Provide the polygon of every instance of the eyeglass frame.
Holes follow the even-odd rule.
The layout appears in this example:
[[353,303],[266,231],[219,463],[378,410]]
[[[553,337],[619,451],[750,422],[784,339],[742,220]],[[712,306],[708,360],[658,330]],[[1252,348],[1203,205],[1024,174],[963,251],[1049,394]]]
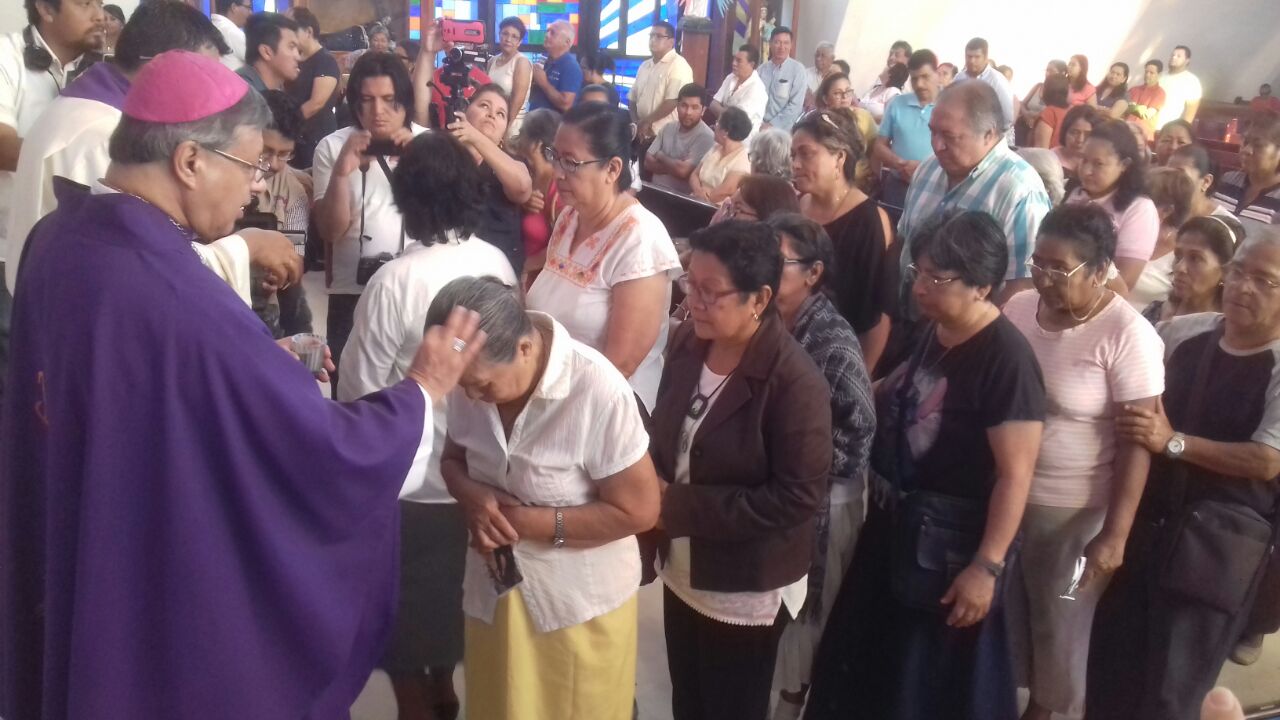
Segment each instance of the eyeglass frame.
[[612,158],[601,158],[590,160],[576,160],[562,156],[551,145],[543,145],[543,156],[546,161],[554,165],[558,165],[566,174],[576,174],[583,166],[593,164],[608,162]]
[[254,163],[219,149],[203,145],[200,145],[205,149],[214,153],[226,159],[251,169],[255,171],[251,178],[252,183],[262,182],[269,176],[274,174],[271,167],[260,159],[258,163]]
[[1030,273],[1034,274],[1038,273],[1043,276],[1048,278],[1051,284],[1058,284],[1060,281],[1064,283],[1069,282],[1070,278],[1077,272],[1088,265],[1088,261],[1083,261],[1072,270],[1068,272],[1052,268],[1044,268],[1036,265],[1033,258],[1028,258],[1024,264]]
[[1280,282],[1273,281],[1257,274],[1246,272],[1238,262],[1233,261],[1227,263],[1223,268],[1223,282],[1247,281],[1257,292],[1266,293],[1273,293],[1280,289]]
[[664,33],[649,32],[649,40],[660,39],[674,39],[674,35],[668,35]]
[[676,278],[676,286],[685,294],[686,300],[695,300],[703,307],[710,307],[717,304],[725,297],[736,294],[741,295],[742,291],[736,289],[714,292],[712,300],[707,300],[707,293],[699,286],[694,284],[687,272]]
[[914,263],[909,263],[906,268],[909,282],[913,284],[917,280],[922,278],[926,280],[930,283],[929,287],[932,289],[940,288],[961,279],[960,276],[956,276],[945,278],[941,278],[933,275],[922,270]]

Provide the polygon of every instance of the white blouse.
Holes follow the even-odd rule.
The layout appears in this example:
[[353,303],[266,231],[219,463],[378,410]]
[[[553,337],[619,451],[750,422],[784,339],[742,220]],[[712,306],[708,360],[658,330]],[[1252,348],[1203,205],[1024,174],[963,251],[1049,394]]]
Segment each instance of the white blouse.
[[[546,265],[528,292],[527,304],[530,309],[547,313],[566,328],[575,339],[599,351],[605,350],[613,287],[619,283],[662,274],[673,280],[681,271],[680,261],[671,238],[661,220],[637,203],[630,206],[604,228],[584,240],[575,251],[571,249],[578,222],[577,209],[566,208],[558,219],[548,244]],[[663,367],[663,354],[667,341],[666,308],[670,305],[671,289],[667,283],[660,328],[654,344],[628,381],[648,409],[653,407]]]
[[[546,369],[507,438],[496,405],[469,398],[462,388],[450,393],[448,404],[448,436],[465,450],[469,476],[519,498],[525,505],[564,508],[584,505],[599,499],[598,482],[634,465],[646,455],[649,441],[630,386],[612,364],[597,352],[570,337],[567,329],[543,313],[530,313],[536,326],[551,329],[552,337]],[[580,624],[618,608],[637,592],[640,579],[639,549],[634,535],[593,548],[553,548],[549,538],[522,538],[512,549],[524,580],[518,586],[537,632],[548,632]],[[463,609],[469,617],[491,624],[499,597],[482,556],[474,549],[467,549]]]
[[[514,94],[515,72],[521,60],[522,56],[518,54],[509,61],[503,62],[502,54],[497,54],[490,61],[488,72],[491,81],[503,88],[509,103]],[[517,134],[527,112],[532,73],[530,71],[530,78],[524,86],[525,102],[520,108],[509,108],[508,112],[515,117],[509,126],[507,137],[513,137]]]

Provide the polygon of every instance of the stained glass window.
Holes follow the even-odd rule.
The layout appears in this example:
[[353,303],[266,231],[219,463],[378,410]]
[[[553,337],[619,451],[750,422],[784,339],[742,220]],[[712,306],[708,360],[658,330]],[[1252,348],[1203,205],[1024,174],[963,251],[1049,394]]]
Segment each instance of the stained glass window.
[[566,2],[542,0],[499,0],[496,4],[496,24],[509,17],[518,17],[525,25],[528,30],[528,36],[525,42],[531,45],[540,45],[544,43],[546,31],[552,23],[562,20],[570,22],[575,28],[579,28],[579,2]]

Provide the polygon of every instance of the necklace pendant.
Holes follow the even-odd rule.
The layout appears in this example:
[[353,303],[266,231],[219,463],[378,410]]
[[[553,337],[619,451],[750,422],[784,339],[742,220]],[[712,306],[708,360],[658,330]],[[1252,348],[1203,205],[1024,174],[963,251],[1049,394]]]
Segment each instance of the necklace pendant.
[[687,431],[683,431],[680,436],[680,453],[687,453],[690,446],[690,435]]
[[686,415],[691,419],[696,420],[700,418],[706,410],[709,398],[699,392],[692,400]]

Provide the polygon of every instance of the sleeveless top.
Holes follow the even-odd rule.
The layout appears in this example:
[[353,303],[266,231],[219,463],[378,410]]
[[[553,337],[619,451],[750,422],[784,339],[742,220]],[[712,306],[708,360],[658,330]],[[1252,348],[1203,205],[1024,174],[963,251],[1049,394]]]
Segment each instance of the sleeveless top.
[[[494,56],[489,62],[488,74],[492,82],[502,87],[509,99],[513,94],[515,78],[515,71],[521,57],[519,54],[506,62],[502,62],[503,58],[501,54]],[[507,137],[514,137],[518,132],[528,108],[529,92],[531,88],[531,73],[525,87],[525,103],[518,109],[509,109],[509,113],[514,112],[514,119],[509,125]]]

